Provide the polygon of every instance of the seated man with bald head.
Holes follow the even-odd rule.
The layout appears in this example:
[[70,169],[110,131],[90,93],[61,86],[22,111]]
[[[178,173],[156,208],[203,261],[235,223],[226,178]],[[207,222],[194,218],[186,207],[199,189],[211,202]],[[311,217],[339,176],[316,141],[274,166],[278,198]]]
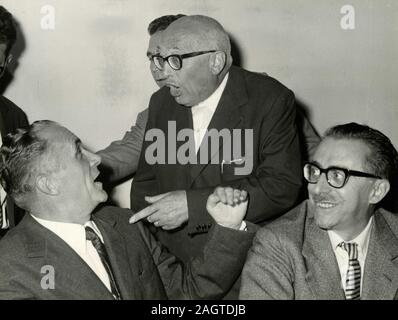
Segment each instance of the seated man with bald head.
[[304,202],[287,214],[261,229],[256,236],[243,271],[240,299],[315,299],[328,300],[361,299],[365,300],[398,299],[398,216],[381,208],[380,203],[389,191],[391,178],[397,170],[398,162],[398,154],[390,140],[381,132],[364,125],[351,123],[333,127],[327,131],[324,138],[309,163],[304,165],[304,176],[308,183],[309,199]]
[[0,299],[183,299],[213,299],[222,297],[239,275],[253,236],[252,232],[233,230],[242,228],[243,211],[239,208],[247,206],[247,192],[234,190],[233,197],[226,200],[224,194],[231,193],[232,189],[218,189],[208,198],[207,207],[216,224],[208,244],[201,255],[184,264],[162,246],[142,223],[128,224],[131,211],[114,207],[96,208],[108,198],[97,180],[100,158],[86,149],[76,135],[56,123],[49,121],[38,121],[12,135],[5,137],[0,152],[0,180],[3,187],[19,206],[27,211],[23,221],[8,233],[0,242]]
[[[302,183],[300,147],[296,124],[296,110],[293,92],[271,77],[251,72],[232,65],[230,40],[224,28],[214,19],[204,16],[186,16],[174,21],[161,33],[155,50],[149,54],[150,61],[158,69],[157,78],[164,86],[151,96],[145,136],[137,172],[132,183],[131,204],[133,210],[138,211],[131,221],[145,220],[152,224],[152,230],[163,244],[172,252],[183,260],[187,261],[199,254],[208,240],[214,221],[206,210],[206,200],[216,185],[228,185],[248,191],[250,199],[245,219],[255,223],[262,224],[284,213],[296,203]],[[220,136],[214,140],[210,133]]]

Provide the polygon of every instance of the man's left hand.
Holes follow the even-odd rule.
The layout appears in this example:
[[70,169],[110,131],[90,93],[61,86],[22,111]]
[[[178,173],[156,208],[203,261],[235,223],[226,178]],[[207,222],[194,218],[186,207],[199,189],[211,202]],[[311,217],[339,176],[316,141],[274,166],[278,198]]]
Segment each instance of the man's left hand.
[[145,199],[150,205],[132,216],[129,221],[130,223],[134,223],[142,219],[146,218],[148,222],[153,223],[156,227],[160,227],[165,230],[171,230],[176,228],[188,221],[188,208],[186,192],[183,190],[178,190],[150,197],[148,195]]
[[246,214],[248,203],[248,193],[244,190],[234,189],[230,187],[224,187],[218,186],[214,191],[208,198],[206,206],[208,212],[218,224],[228,228],[239,229]]

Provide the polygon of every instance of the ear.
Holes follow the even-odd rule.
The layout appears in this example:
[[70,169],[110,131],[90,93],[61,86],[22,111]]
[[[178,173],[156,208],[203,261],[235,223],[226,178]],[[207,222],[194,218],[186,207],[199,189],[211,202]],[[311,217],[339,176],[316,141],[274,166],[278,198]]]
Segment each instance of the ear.
[[372,204],[376,204],[380,202],[386,195],[389,192],[390,188],[390,184],[388,180],[384,179],[378,179],[380,180],[376,180],[371,191],[369,198],[369,203]]
[[54,196],[59,194],[59,190],[57,184],[54,183],[51,178],[47,175],[39,175],[36,179],[36,185],[37,189],[41,191],[43,193],[49,195]]
[[210,65],[211,70],[214,75],[218,75],[222,72],[225,67],[226,63],[226,55],[225,53],[221,51],[216,51],[218,52],[215,52],[212,58],[211,60],[210,58],[211,67]]

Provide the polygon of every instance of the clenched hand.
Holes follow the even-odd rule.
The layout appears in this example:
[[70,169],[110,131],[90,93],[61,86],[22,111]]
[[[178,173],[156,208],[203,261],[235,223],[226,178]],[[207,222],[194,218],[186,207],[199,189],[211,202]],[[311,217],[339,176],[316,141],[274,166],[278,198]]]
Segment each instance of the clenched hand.
[[230,187],[217,187],[214,191],[209,197],[207,201],[206,208],[209,213],[218,224],[227,227],[235,229],[239,229],[246,213],[248,202],[248,195],[246,191],[242,190],[234,189]]

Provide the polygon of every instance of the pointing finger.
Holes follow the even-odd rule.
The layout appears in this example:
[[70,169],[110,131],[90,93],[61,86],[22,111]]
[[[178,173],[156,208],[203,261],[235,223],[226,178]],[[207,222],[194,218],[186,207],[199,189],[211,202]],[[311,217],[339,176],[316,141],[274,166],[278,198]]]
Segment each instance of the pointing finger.
[[156,202],[166,196],[169,193],[162,193],[164,194],[160,194],[153,196],[146,196],[145,199],[147,202],[152,203]]
[[134,223],[153,214],[154,213],[158,210],[154,205],[151,205],[147,207],[133,215],[129,220],[129,223]]

